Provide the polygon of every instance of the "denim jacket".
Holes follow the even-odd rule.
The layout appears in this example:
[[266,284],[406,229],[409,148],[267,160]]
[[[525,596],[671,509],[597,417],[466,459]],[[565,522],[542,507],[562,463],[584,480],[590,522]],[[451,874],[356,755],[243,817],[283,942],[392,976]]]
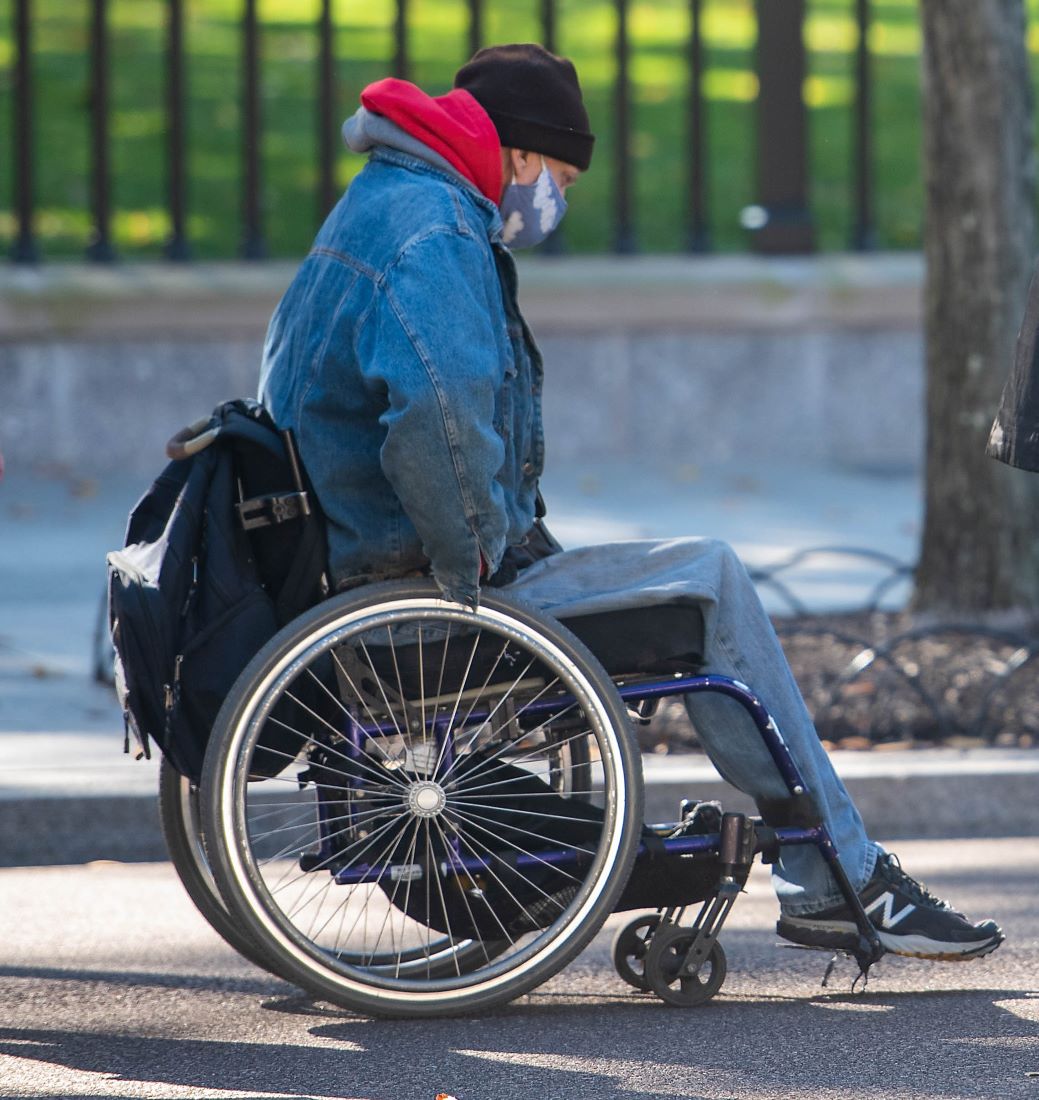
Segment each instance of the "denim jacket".
[[495,572],[508,546],[522,543],[533,522],[544,451],[540,403],[543,373],[541,357],[518,308],[515,262],[502,241],[499,209],[459,176],[426,158],[379,145],[327,220],[271,319],[264,350],[259,396],[280,426],[294,429],[301,457],[328,521],[330,567],[336,587],[399,575],[429,566],[446,597],[476,604],[482,557],[487,573]]

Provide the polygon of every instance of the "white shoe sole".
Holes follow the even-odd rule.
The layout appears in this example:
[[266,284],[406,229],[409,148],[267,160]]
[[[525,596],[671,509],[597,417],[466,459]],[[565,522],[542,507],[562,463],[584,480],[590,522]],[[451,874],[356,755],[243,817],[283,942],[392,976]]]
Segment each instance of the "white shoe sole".
[[[1000,931],[986,939],[960,943],[935,940],[919,934],[897,935],[876,928],[880,940],[888,953],[936,961],[965,961],[989,954],[1003,942],[1004,937]],[[846,944],[850,946],[857,942],[858,931],[853,923],[842,921],[812,921],[806,918],[786,917],[777,924],[777,931],[782,937],[806,946],[840,949]]]

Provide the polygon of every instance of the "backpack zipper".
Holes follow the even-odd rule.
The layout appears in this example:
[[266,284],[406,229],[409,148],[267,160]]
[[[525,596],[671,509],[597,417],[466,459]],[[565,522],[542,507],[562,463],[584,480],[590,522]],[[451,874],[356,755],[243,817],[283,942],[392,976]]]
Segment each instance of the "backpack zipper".
[[179,654],[175,657],[173,683],[164,683],[163,688],[164,692],[165,726],[166,742],[168,745],[171,732],[173,712],[179,701],[180,693],[180,686],[181,666],[183,659],[183,654]]
[[187,615],[197,591],[199,574],[199,559],[197,555],[191,558],[192,575],[185,601],[181,611],[181,617],[182,619]]

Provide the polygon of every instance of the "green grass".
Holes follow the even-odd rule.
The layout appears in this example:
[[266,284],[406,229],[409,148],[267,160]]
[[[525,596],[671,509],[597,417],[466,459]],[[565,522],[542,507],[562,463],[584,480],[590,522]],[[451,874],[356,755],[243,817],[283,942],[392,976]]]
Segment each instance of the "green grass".
[[[87,60],[89,0],[34,0],[37,233],[44,256],[81,256],[89,235],[90,116]],[[122,257],[157,257],[167,233],[163,100],[165,0],[110,0],[114,238]],[[271,255],[292,256],[304,252],[317,225],[315,80],[317,0],[262,0],[264,226]],[[240,244],[240,0],[188,0],[190,236],[198,257],[232,257]],[[636,225],[639,249],[656,252],[682,249],[687,177],[684,47],[688,33],[688,0],[632,0]],[[738,213],[754,199],[755,141],[754,10],[752,0],[705,0],[711,233],[718,250],[738,250],[747,246]],[[917,0],[874,0],[876,214],[879,245],[895,249],[918,246],[921,217]],[[855,30],[852,0],[810,0],[806,35],[811,57],[805,95],[809,108],[812,201],[821,248],[843,249],[851,233],[851,135]],[[612,57],[615,16],[611,0],[559,0],[560,49],[576,61],[598,139],[592,170],[573,192],[566,224],[566,242],[573,251],[602,251],[611,247]],[[390,72],[394,0],[336,0],[337,111],[342,118],[353,110],[362,86]],[[412,79],[433,93],[445,92],[466,55],[467,11],[464,0],[410,0]],[[539,0],[485,0],[487,41],[537,39]],[[11,150],[11,0],[0,0],[0,150]],[[10,156],[0,158],[0,246],[13,234]],[[345,186],[364,162],[343,151],[338,162],[338,181]]]

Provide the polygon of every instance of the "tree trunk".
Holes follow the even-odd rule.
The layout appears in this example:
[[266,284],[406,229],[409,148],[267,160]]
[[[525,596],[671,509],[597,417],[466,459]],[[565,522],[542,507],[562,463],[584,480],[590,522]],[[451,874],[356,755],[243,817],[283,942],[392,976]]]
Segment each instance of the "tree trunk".
[[1034,255],[1035,216],[1031,81],[1026,57],[1023,0],[922,0],[923,52],[924,167],[927,193],[925,237],[925,323],[927,384],[926,507],[921,557],[916,579],[915,608],[945,615],[974,614],[995,609],[1039,609],[1039,476],[1012,469],[985,456],[986,440],[1011,363]]

